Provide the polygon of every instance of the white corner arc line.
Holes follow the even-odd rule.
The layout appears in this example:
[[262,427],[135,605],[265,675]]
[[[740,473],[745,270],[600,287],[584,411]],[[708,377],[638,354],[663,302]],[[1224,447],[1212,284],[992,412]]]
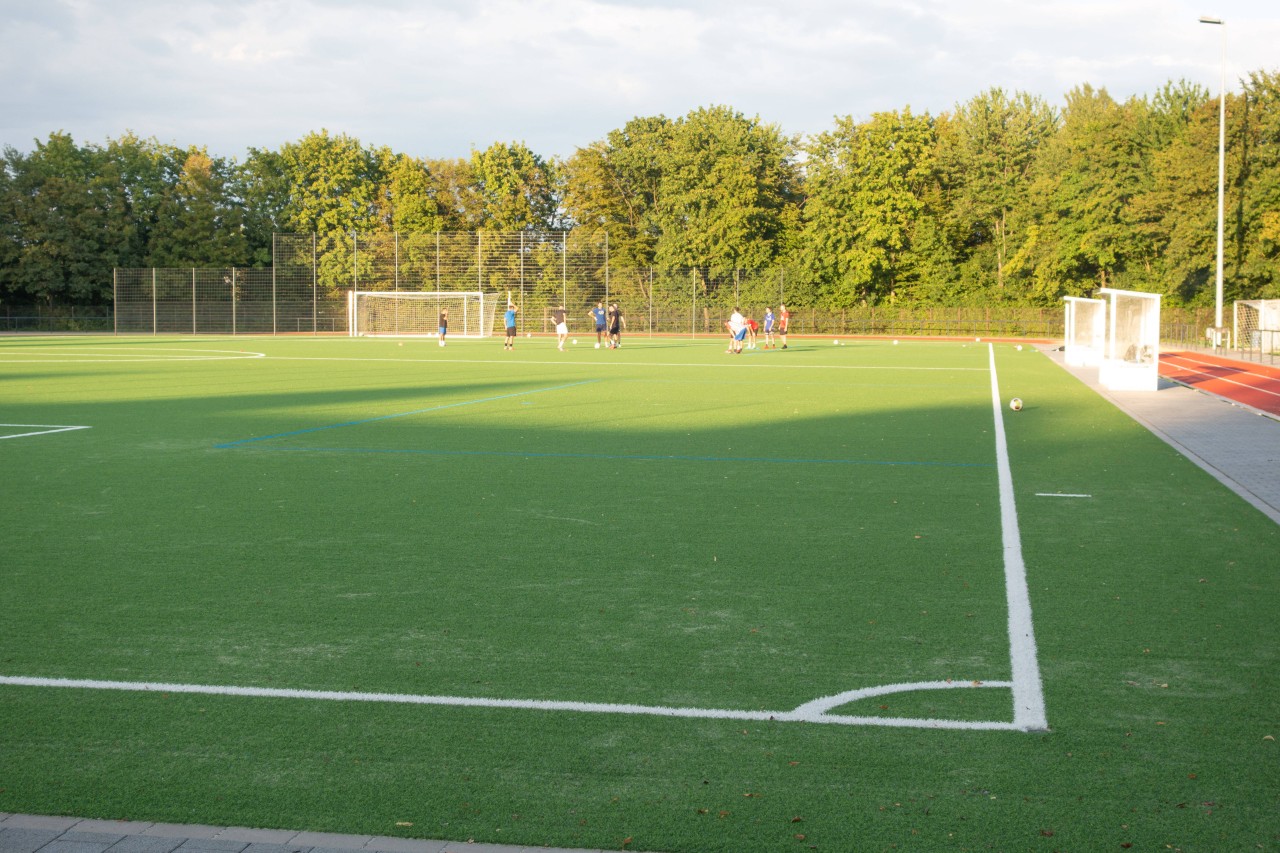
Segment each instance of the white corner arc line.
[[75,426],[28,424],[0,424],[0,429],[12,427],[21,428],[31,428],[35,431],[8,435],[0,435],[0,440],[27,437],[79,430],[90,429],[90,426]]
[[1029,731],[1047,730],[1048,726],[1033,626],[1032,615],[1011,473],[995,357],[994,345],[988,344],[1000,502],[1006,591],[1008,606],[1008,625],[1014,708],[1014,721],[1018,728]]
[[789,711],[758,711],[564,701],[423,695],[151,682],[133,682],[17,676],[0,676],[0,685],[46,688],[63,688],[172,694],[218,695],[222,696],[398,704],[658,716],[673,718],[718,719],[765,722],[792,722],[936,729],[1028,731],[1017,722],[997,721],[853,716],[828,714],[829,709],[860,699],[903,692],[964,688],[1011,688],[1013,683],[1005,681],[944,681],[886,685],[849,691],[809,702]]

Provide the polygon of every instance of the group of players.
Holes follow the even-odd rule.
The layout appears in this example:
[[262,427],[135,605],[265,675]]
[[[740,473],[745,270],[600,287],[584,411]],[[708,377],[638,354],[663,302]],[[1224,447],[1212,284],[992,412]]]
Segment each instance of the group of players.
[[[594,348],[620,348],[621,344],[620,339],[622,330],[626,328],[625,318],[619,306],[616,302],[610,304],[607,308],[603,302],[598,302],[596,307],[589,312],[588,317],[594,325],[597,338]],[[551,317],[555,327],[557,338],[557,349],[564,351],[568,335],[567,312],[566,307],[562,304],[551,309]],[[517,306],[509,299],[504,314],[505,337],[504,349],[512,351],[517,332],[516,323]]]
[[[756,349],[758,336],[762,326],[753,318],[743,316],[740,307],[735,307],[732,315],[725,325],[730,337],[729,347],[725,353],[740,354],[745,349]],[[775,330],[783,350],[788,348],[787,342],[790,314],[784,303],[779,305],[779,312],[776,317],[771,307],[766,307],[763,319],[763,328],[764,342],[760,348],[769,349],[778,347],[774,340]]]
[[[619,349],[621,332],[626,326],[625,317],[615,301],[606,308],[604,302],[599,302],[588,314],[588,319],[593,323],[597,337],[595,348]],[[730,335],[730,345],[727,353],[741,354],[743,348],[756,349],[760,326],[754,318],[743,317],[740,307],[736,307],[725,325]],[[764,349],[777,348],[774,339],[775,331],[781,342],[781,348],[786,350],[790,313],[783,303],[776,317],[771,307],[766,307],[763,319]],[[508,301],[504,314],[505,337],[504,350],[513,350],[517,332],[516,315],[519,310],[508,294]],[[564,351],[568,332],[566,307],[562,304],[550,309],[557,336],[557,349]],[[439,317],[439,346],[445,346],[448,326],[448,310],[442,307]]]

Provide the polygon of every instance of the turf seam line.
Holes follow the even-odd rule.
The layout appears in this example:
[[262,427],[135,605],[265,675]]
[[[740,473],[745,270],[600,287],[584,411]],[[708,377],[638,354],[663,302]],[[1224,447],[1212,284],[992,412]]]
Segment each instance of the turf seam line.
[[535,389],[490,397],[444,404],[411,411],[395,413],[364,419],[242,439],[215,445],[215,448],[223,449],[276,439],[371,423],[465,406],[480,404],[534,394],[566,389],[594,383],[601,380],[590,379],[551,387]]

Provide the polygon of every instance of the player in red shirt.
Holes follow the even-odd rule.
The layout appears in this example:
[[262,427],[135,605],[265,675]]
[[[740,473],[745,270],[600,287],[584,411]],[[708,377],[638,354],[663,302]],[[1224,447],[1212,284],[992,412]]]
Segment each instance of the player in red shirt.
[[787,339],[789,324],[790,313],[784,304],[779,305],[779,323],[778,332],[782,345],[782,349],[787,349]]

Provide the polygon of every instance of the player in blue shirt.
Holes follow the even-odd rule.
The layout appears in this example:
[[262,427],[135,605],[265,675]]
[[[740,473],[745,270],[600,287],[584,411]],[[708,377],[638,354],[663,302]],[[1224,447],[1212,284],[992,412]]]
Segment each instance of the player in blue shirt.
[[764,341],[764,348],[767,349],[774,347],[773,335],[774,319],[774,315],[771,307],[767,307],[764,314],[763,323],[765,340]]
[[516,314],[518,310],[514,303],[509,302],[504,315],[504,320],[506,339],[505,337],[504,349],[511,350],[514,348],[514,341],[516,334]]
[[598,302],[596,307],[589,312],[589,318],[594,322],[595,330],[597,337],[596,349],[600,348],[606,329],[606,311],[603,302]]

